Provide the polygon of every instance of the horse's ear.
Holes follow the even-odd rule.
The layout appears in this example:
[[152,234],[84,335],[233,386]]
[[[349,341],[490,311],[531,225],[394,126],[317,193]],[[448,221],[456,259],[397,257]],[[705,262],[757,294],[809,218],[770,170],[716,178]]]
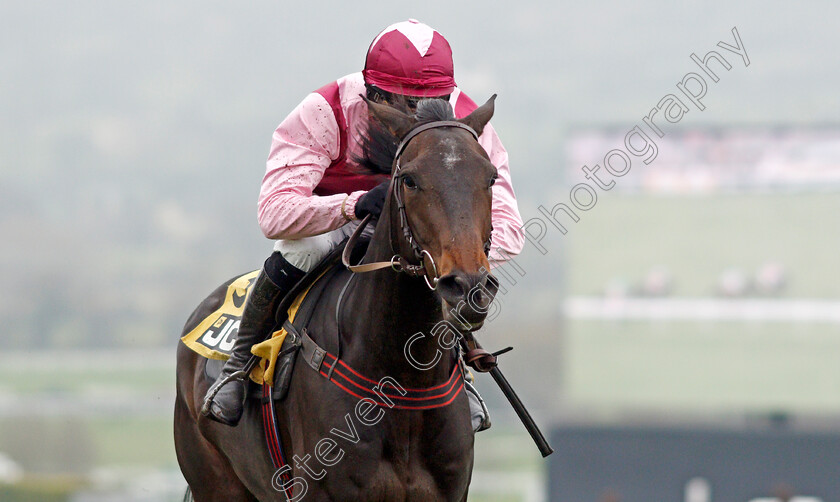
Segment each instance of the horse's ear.
[[469,126],[476,131],[479,136],[482,134],[484,128],[490,120],[494,112],[494,102],[497,95],[495,94],[489,98],[487,102],[459,121]]
[[388,105],[377,103],[360,94],[360,95],[367,104],[371,116],[382,125],[397,138],[403,138],[413,126],[415,122],[414,118]]

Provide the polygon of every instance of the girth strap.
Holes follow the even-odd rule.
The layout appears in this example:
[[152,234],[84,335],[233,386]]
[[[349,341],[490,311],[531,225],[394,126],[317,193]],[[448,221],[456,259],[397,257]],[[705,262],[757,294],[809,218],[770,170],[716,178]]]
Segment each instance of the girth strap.
[[293,324],[287,321],[284,325],[284,329],[295,334],[300,337],[301,343],[300,355],[312,369],[319,372],[324,361],[327,351],[319,346],[308,334],[305,327],[299,332]]

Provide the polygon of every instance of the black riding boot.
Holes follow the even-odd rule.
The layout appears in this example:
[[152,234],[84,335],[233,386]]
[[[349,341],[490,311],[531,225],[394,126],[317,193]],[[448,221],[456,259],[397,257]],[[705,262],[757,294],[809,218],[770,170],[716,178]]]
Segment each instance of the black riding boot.
[[[225,363],[217,382],[221,382],[234,373],[243,370],[251,355],[251,347],[267,338],[269,330],[275,325],[275,312],[281,300],[303,276],[303,272],[287,262],[279,252],[275,252],[266,260],[264,268],[257,278],[246,301],[237,337],[229,359]],[[216,395],[212,395],[218,384],[211,387],[207,394],[202,411],[209,419],[234,427],[242,417],[248,378],[245,374],[242,379],[234,379],[223,385]]]

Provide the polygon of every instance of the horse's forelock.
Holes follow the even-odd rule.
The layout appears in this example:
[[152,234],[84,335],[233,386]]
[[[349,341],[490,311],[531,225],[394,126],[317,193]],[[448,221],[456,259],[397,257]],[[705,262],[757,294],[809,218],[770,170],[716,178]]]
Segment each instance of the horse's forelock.
[[436,121],[455,120],[454,111],[448,101],[441,99],[425,99],[418,102],[417,109],[415,113],[415,117],[419,123],[424,123]]

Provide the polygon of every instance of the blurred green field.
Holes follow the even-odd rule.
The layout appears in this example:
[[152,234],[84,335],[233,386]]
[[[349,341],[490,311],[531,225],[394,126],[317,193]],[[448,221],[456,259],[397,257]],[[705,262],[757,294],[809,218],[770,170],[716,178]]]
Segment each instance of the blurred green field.
[[644,410],[657,412],[706,413],[767,413],[778,412],[820,414],[840,412],[840,326],[748,323],[638,322],[574,321],[569,323],[566,344],[566,395],[571,403],[601,410]]
[[707,296],[713,293],[716,278],[727,268],[739,267],[750,273],[768,261],[778,262],[786,267],[791,282],[785,296],[793,298],[840,298],[840,193],[753,194],[680,197],[648,196],[607,193],[599,198],[595,208],[580,215],[581,220],[568,232],[565,263],[568,268],[566,290],[567,295],[591,295],[601,293],[608,282],[618,277],[634,283],[653,267],[662,266],[668,269],[675,279],[675,296]]
[[[564,391],[571,404],[603,410],[643,409],[658,412],[765,412],[840,413],[840,324],[793,322],[668,322],[576,320],[566,322]],[[788,272],[788,286],[779,296],[783,298],[840,300],[840,193],[799,193],[791,194],[718,195],[705,197],[660,197],[608,194],[569,232],[567,295],[596,296],[603,293],[608,283],[617,281],[637,288],[645,274],[654,267],[665,267],[674,277],[673,297],[714,297],[716,282],[723,271],[734,266],[751,275],[766,262],[780,262]]]
[[55,393],[74,392],[119,392],[125,390],[132,392],[147,391],[165,388],[174,388],[174,368],[161,371],[158,366],[116,370],[112,368],[100,368],[93,363],[90,368],[79,371],[70,371],[58,368],[23,372],[17,369],[0,368],[0,387],[24,393],[36,393],[51,392]]

